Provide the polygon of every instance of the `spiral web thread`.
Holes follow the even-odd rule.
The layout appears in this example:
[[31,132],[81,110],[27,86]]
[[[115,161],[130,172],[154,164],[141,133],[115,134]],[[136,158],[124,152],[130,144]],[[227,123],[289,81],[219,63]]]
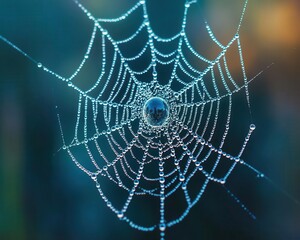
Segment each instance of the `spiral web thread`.
[[[245,2],[239,24],[236,33],[227,45],[220,44],[210,27],[206,22],[207,33],[220,50],[219,56],[212,60],[206,58],[194,50],[187,37],[185,29],[188,10],[195,1],[187,1],[184,7],[184,13],[181,30],[171,38],[163,38],[155,34],[150,23],[145,0],[141,0],[123,15],[113,19],[101,19],[94,17],[80,2],[74,1],[94,24],[89,44],[84,57],[79,66],[70,77],[63,77],[37,61],[2,36],[0,38],[33,62],[44,71],[65,82],[72,89],[78,92],[78,108],[73,141],[69,144],[65,143],[62,129],[63,147],[74,163],[94,181],[101,197],[118,218],[126,222],[132,227],[142,231],[152,231],[159,227],[161,239],[165,238],[165,230],[182,221],[192,208],[201,199],[209,182],[222,184],[230,196],[254,219],[256,218],[225,185],[231,173],[238,164],[246,166],[263,178],[262,173],[240,158],[256,125],[251,124],[238,154],[233,156],[222,149],[230,129],[232,110],[232,96],[244,89],[249,110],[251,114],[248,85],[252,81],[247,79],[240,40],[239,32],[248,1]],[[157,224],[146,226],[136,223],[127,216],[127,211],[135,196],[151,196],[159,199],[160,218]],[[158,96],[166,100],[170,107],[170,117],[162,127],[153,127],[148,125],[142,114],[143,104],[152,96]],[[89,59],[94,46],[99,39],[101,47],[101,70],[93,85],[84,90],[76,84],[80,73]],[[123,22],[133,14],[141,14],[141,24],[131,36],[120,40],[113,38],[103,25]],[[185,210],[175,219],[168,220],[165,211],[165,202],[178,191],[183,191],[186,204]],[[127,199],[121,208],[115,207],[101,187],[101,179],[107,179],[128,194]],[[230,72],[226,58],[227,50],[236,44],[244,83],[238,84]],[[143,33],[147,35],[143,49],[135,56],[125,57],[122,49],[139,37]],[[195,175],[202,175],[205,180],[194,198],[190,196],[188,185]],[[93,166],[86,168],[73,151],[78,148],[84,149]],[[161,83],[158,67],[171,66],[172,70],[168,82]],[[150,63],[142,70],[133,70],[131,63],[139,63],[144,56],[150,58]],[[231,165],[220,178],[214,175],[220,163],[227,161]],[[226,102],[226,119],[224,124],[218,123],[221,112],[221,103]],[[173,51],[165,53],[156,46],[176,43]],[[187,55],[191,55],[206,66],[202,69],[194,66]],[[148,176],[145,169],[155,166],[154,176]],[[215,137],[218,126],[224,130],[219,140]],[[203,166],[209,161],[213,166],[207,169]],[[107,56],[113,51],[112,57]],[[146,183],[151,183],[151,187]]]

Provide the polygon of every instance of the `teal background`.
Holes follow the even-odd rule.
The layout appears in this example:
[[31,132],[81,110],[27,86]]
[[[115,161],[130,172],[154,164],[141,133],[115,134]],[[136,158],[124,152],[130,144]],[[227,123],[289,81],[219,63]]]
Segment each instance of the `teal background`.
[[[241,37],[247,73],[250,78],[270,64],[276,63],[250,84],[250,90],[253,118],[257,127],[243,156],[252,165],[259,169],[273,180],[275,185],[270,184],[243,167],[236,168],[227,185],[258,218],[255,222],[228,195],[223,188],[214,185],[209,186],[203,198],[182,223],[166,231],[167,239],[205,239],[228,239],[295,240],[300,239],[300,206],[280,190],[285,191],[296,199],[300,199],[300,146],[299,142],[300,100],[300,64],[300,3],[296,0],[250,0],[241,31]],[[138,232],[116,218],[103,203],[89,177],[79,170],[65,153],[58,151],[62,144],[56,114],[60,113],[67,138],[72,139],[72,125],[75,121],[77,97],[61,82],[42,71],[16,51],[4,43],[0,41],[0,239],[8,240],[35,239],[113,239],[158,239],[158,232],[150,233]],[[76,67],[82,58],[89,39],[92,27],[87,18],[72,1],[10,0],[0,0],[0,33],[35,58],[55,71],[68,76]],[[198,51],[208,56],[213,55],[214,50],[203,31],[203,18],[208,21],[221,41],[226,42],[232,37],[236,28],[243,4],[240,0],[200,0],[191,8],[188,20],[188,35]],[[148,4],[153,27],[161,36],[172,36],[180,26],[184,0],[151,0]],[[81,2],[98,17],[117,17],[136,2],[127,0],[90,0]],[[240,119],[248,124],[247,109],[241,109]],[[157,205],[146,205],[145,212],[158,211]],[[231,131],[238,132],[247,130],[231,127]],[[135,213],[141,218],[144,212],[140,210]],[[238,68],[238,62],[233,60],[232,66]]]

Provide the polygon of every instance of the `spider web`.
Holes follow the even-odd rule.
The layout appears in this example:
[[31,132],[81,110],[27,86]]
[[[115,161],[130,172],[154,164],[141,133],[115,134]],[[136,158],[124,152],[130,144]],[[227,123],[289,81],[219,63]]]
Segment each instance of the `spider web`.
[[[231,126],[233,95],[243,90],[251,116],[251,112],[248,85],[252,80],[248,80],[244,64],[239,32],[248,1],[245,1],[238,27],[233,38],[225,46],[216,38],[210,26],[206,23],[207,34],[220,51],[215,59],[205,58],[193,48],[186,34],[186,23],[189,7],[197,1],[187,1],[184,7],[184,13],[180,32],[169,38],[161,38],[152,29],[145,0],[141,0],[120,17],[111,19],[98,19],[78,1],[74,1],[94,25],[86,52],[78,67],[70,77],[64,77],[51,70],[28,55],[2,36],[0,38],[34,62],[39,68],[65,82],[69,88],[78,93],[78,107],[73,140],[69,143],[65,142],[61,124],[59,120],[63,142],[63,150],[67,152],[74,163],[94,181],[101,197],[114,214],[132,227],[142,231],[152,231],[159,228],[162,240],[165,236],[165,230],[182,221],[188,214],[191,209],[202,197],[209,183],[213,182],[224,186],[229,195],[253,218],[255,217],[225,185],[227,180],[237,165],[245,165],[263,178],[263,174],[247,163],[241,157],[256,125],[250,124],[238,154],[231,154],[223,149]],[[151,226],[136,222],[127,213],[135,197],[154,198],[159,199],[159,220]],[[148,99],[155,96],[165,99],[171,109],[166,123],[160,127],[149,126],[143,116],[143,106]],[[124,22],[132,16],[140,23],[129,37],[119,39],[109,32],[106,27]],[[169,219],[166,213],[166,202],[179,192],[183,192],[186,208],[174,218]],[[242,82],[238,82],[231,73],[227,59],[228,49],[237,48],[242,76]],[[126,194],[125,200],[117,207],[103,188],[102,184],[106,179]],[[95,55],[100,71],[94,80],[86,80],[80,74]],[[197,175],[203,178],[200,188],[194,193],[189,187]],[[142,48],[133,55],[126,54],[129,45],[138,43],[143,42]],[[221,174],[216,174],[223,163],[227,164],[226,171]],[[164,78],[161,69],[169,69],[169,76]],[[83,158],[77,151],[84,151],[87,155]],[[200,64],[195,65],[195,58]],[[201,182],[196,180],[198,186]]]

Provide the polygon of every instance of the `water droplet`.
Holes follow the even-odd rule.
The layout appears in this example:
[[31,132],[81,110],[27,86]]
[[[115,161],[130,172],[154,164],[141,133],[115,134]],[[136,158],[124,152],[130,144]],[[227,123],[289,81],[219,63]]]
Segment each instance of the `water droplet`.
[[153,73],[152,73],[155,78],[157,75],[157,71],[155,70],[153,70]]
[[179,181],[183,182],[185,179],[184,175],[182,174],[180,174],[179,179]]
[[143,108],[143,115],[145,120],[150,126],[155,127],[159,127],[165,124],[166,120],[168,119],[169,113],[169,107],[165,100],[159,97],[153,97],[148,100],[145,104]]
[[165,181],[166,180],[162,177],[160,177],[160,180],[159,180],[162,185]]
[[91,177],[93,181],[94,179],[94,181],[97,180],[97,174],[96,173],[92,173]]
[[264,174],[263,173],[259,173],[257,176],[257,178],[264,178]]
[[124,216],[123,212],[120,211],[117,215],[118,218],[120,219],[124,217]]
[[166,227],[167,226],[163,223],[162,222],[159,226],[160,231],[165,231]]

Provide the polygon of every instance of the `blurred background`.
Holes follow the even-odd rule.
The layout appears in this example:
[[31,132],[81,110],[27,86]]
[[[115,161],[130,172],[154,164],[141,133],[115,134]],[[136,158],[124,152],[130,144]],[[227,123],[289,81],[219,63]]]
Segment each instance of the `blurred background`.
[[[240,33],[247,73],[250,78],[272,63],[272,67],[266,71],[250,84],[250,89],[253,119],[257,127],[243,156],[249,163],[263,172],[273,180],[273,185],[244,168],[237,168],[230,178],[228,186],[257,217],[255,221],[249,217],[233,199],[222,188],[214,186],[208,188],[203,198],[184,221],[166,232],[168,239],[204,239],[250,239],[295,240],[300,239],[300,204],[291,198],[300,200],[300,56],[300,2],[296,0],[250,0]],[[158,233],[144,233],[133,229],[123,222],[119,221],[103,203],[89,177],[77,168],[66,154],[58,151],[62,144],[56,114],[61,114],[63,124],[67,129],[69,123],[74,124],[77,105],[74,97],[63,83],[41,71],[34,64],[3,42],[0,43],[0,240],[31,239],[113,239],[158,239]],[[0,34],[10,40],[22,49],[54,71],[66,76],[74,71],[84,54],[92,29],[92,25],[78,7],[70,0],[61,1],[21,0],[0,0]],[[191,7],[188,19],[187,33],[192,43],[199,52],[209,57],[214,55],[212,44],[203,31],[203,19],[207,20],[222,43],[226,43],[231,39],[236,29],[244,2],[240,0],[199,0]],[[148,3],[150,16],[154,30],[160,35],[165,37],[172,36],[180,27],[185,0],[152,0]],[[87,0],[82,2],[96,17],[117,17],[136,2],[129,0]],[[250,121],[245,117],[248,110],[244,109],[240,113],[241,121]],[[240,68],[237,58],[231,60],[232,67]],[[159,209],[155,206],[145,206],[145,210],[152,207],[154,212]],[[232,126],[231,131],[242,131]],[[142,216],[143,212],[139,211],[135,214]],[[284,194],[281,189],[289,194]]]

